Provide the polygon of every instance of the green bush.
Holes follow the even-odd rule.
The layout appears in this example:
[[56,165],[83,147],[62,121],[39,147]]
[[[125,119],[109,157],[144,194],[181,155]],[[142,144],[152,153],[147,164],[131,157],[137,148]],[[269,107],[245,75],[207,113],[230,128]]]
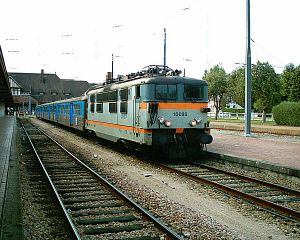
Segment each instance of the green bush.
[[224,112],[237,113],[243,113],[246,111],[243,109],[229,108],[225,108],[221,110]]
[[278,105],[274,106],[272,110],[274,121],[279,125],[298,126],[300,126],[300,102],[283,102]]

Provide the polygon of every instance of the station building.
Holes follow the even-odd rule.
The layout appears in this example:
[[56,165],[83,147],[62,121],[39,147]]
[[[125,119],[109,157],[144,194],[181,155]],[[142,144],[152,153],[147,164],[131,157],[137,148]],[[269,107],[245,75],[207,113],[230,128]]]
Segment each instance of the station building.
[[49,102],[75,97],[82,95],[85,91],[91,87],[90,83],[86,81],[81,81],[70,79],[61,79],[55,74],[51,74],[45,73],[43,68],[40,73],[22,73],[12,72],[8,73],[8,77],[14,103],[14,111],[20,114],[30,114],[34,112],[37,105]]

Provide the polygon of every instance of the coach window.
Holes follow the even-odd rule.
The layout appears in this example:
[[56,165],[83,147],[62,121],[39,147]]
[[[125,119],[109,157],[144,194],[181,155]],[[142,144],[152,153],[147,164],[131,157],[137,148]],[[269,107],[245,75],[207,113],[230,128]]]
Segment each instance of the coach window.
[[80,114],[80,107],[79,103],[77,103],[73,105],[74,113],[74,114],[79,116]]
[[127,114],[128,98],[128,89],[124,89],[120,90],[120,101],[121,99],[120,106],[120,112],[124,114]]
[[112,113],[116,113],[117,111],[117,106],[116,102],[113,102],[109,103],[109,112]]
[[95,106],[94,107],[95,103],[95,95],[90,95],[90,111],[93,112],[94,112]]
[[103,102],[107,102],[108,100],[108,92],[104,92],[100,95],[103,97],[101,97]]
[[96,106],[96,112],[99,113],[103,113],[103,105],[104,97],[105,97],[104,93],[100,93],[96,95],[96,103],[97,101]]
[[69,115],[70,113],[70,105],[68,105],[70,104],[66,105],[66,114]]
[[109,112],[112,113],[117,113],[117,90],[109,92],[108,93],[109,109]]
[[76,115],[78,115],[79,117],[80,113],[80,104],[78,103],[77,102],[76,107],[75,112],[76,110]]
[[107,99],[111,102],[116,102],[117,100],[117,91],[115,90],[116,91],[112,91],[108,93],[108,98],[110,99]]
[[96,108],[96,112],[99,113],[103,113],[103,103],[97,103]]

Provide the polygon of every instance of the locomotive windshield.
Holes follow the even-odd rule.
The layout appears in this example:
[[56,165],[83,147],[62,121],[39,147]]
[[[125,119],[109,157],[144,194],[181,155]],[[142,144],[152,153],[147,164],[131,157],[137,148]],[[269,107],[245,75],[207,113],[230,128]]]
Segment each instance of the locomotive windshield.
[[185,85],[184,94],[185,99],[203,99],[203,86],[201,85]]
[[156,85],[156,98],[159,99],[164,99],[162,100],[171,99],[176,99],[177,95],[177,89],[176,84],[171,84],[173,85],[167,84],[163,84],[165,85]]

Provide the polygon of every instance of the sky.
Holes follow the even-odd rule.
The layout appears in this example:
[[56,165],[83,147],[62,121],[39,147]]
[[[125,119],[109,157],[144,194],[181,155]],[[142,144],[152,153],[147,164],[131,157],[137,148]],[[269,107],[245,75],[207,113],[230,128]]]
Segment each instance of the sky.
[[[8,72],[24,72],[37,73],[44,69],[45,73],[55,73],[61,78],[66,79],[85,80],[92,83],[99,83],[104,81],[107,72],[111,71],[112,53],[114,57],[114,76],[136,72],[151,64],[163,64],[164,27],[167,32],[167,48],[166,61],[168,66],[174,69],[186,69],[186,75],[190,77],[202,78],[204,71],[208,70],[218,63],[229,73],[245,62],[246,44],[246,0],[105,0],[0,0],[1,11],[0,18],[0,43]],[[280,73],[288,63],[300,65],[300,33],[299,29],[300,17],[300,0],[251,0],[251,37],[252,63],[259,61],[268,61],[274,68],[276,72]]]

